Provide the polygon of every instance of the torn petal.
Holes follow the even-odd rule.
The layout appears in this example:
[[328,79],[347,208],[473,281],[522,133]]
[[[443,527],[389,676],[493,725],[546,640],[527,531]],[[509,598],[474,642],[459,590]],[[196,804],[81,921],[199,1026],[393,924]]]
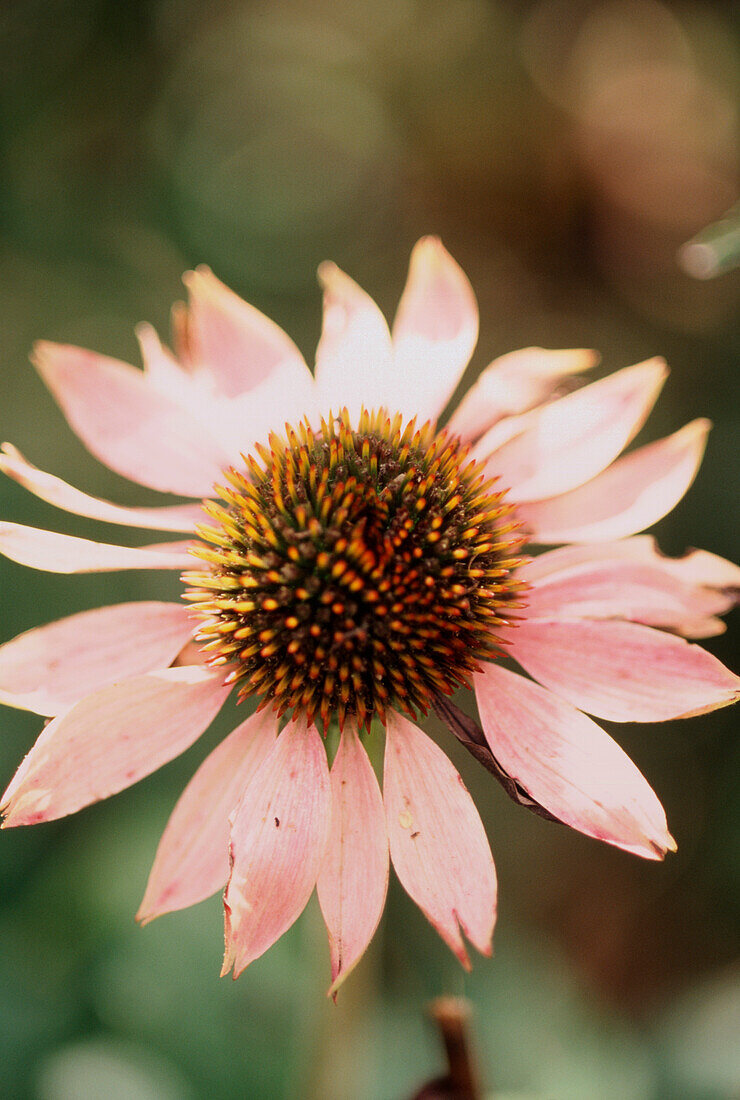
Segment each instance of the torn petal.
[[490,955],[493,930],[496,916],[496,877],[492,856],[481,820],[459,774],[444,753],[417,726],[393,711],[388,711],[383,793],[392,862],[401,883],[467,970],[470,965],[460,928],[482,954]]
[[329,935],[331,958],[332,984],[329,993],[333,996],[364,953],[377,927],[384,907],[388,881],[389,857],[382,798],[374,771],[354,726],[346,724],[331,771],[332,805],[330,842],[317,881],[318,897]]
[[[726,625],[717,618],[737,604],[740,593],[740,566],[707,551],[693,550],[676,559],[661,553],[653,535],[639,535],[615,541],[568,545],[542,553],[521,568],[518,576],[532,586],[528,593],[528,605],[539,618],[557,617],[546,612],[559,605],[558,616],[579,618],[590,603],[589,614],[599,605],[599,611],[674,630],[688,637],[709,637],[724,631]],[[600,587],[599,600],[594,602],[595,586]],[[577,577],[583,579],[583,587],[576,588]],[[646,594],[646,582],[655,590]],[[614,584],[607,580],[614,569]]]
[[225,953],[222,976],[233,968],[235,978],[278,939],[301,914],[315,886],[328,841],[331,812],[331,789],[325,749],[318,730],[299,719],[285,728],[247,786],[231,820],[231,872],[224,897],[225,923]]
[[[688,635],[701,624],[730,609],[735,601],[734,595],[683,581],[661,567],[658,556],[650,563],[618,558],[584,563],[543,579],[527,592],[527,619],[628,619],[648,625],[666,628]],[[526,567],[522,572],[522,579],[526,578]]]
[[195,904],[225,886],[229,875],[229,819],[250,780],[274,745],[277,734],[277,722],[274,713],[263,711],[248,718],[215,748],[200,766],[176,804],[160,841],[137,918],[143,924],[159,916]]

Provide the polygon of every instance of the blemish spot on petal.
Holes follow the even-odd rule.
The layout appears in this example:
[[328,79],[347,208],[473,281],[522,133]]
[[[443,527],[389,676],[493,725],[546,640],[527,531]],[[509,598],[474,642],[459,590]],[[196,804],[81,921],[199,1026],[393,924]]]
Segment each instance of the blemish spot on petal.
[[408,811],[404,811],[399,814],[399,823],[402,828],[407,829],[411,828],[413,821],[413,817]]

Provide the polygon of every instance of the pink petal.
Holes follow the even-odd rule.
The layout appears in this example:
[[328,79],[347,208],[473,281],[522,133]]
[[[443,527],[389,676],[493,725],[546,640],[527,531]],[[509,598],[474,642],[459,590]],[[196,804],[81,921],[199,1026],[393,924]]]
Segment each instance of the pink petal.
[[[307,369],[303,375],[294,378],[291,372],[279,366],[261,383],[252,390],[235,398],[223,401],[220,416],[225,441],[240,453],[246,454],[253,451],[255,442],[266,443],[271,431],[284,435],[286,422],[294,426],[306,416],[316,423],[316,401],[314,380]],[[236,459],[234,464],[238,466],[242,464]]]
[[229,878],[229,819],[250,780],[274,745],[277,732],[277,722],[274,713],[263,711],[248,718],[211,752],[196,772],[175,806],[159,844],[137,920],[146,923],[165,913],[181,909],[201,901],[223,887]]
[[294,343],[280,327],[221,283],[207,267],[201,267],[183,277],[190,297],[189,332],[195,361],[213,377],[219,391],[226,397],[235,397],[252,389],[279,367],[283,373],[287,385],[310,374],[303,358]]
[[705,650],[671,634],[633,623],[616,620],[600,621],[548,621],[526,619],[510,632],[511,655],[537,680],[581,709],[599,717],[615,721],[653,722],[667,720],[712,710],[734,702],[740,693],[740,680]]
[[[615,567],[646,566],[659,571],[665,582],[671,584],[674,597],[686,602],[687,616],[672,622],[651,620],[651,624],[667,626],[689,637],[708,637],[724,631],[726,625],[714,616],[725,612],[735,605],[740,587],[740,567],[718,556],[703,550],[690,551],[680,558],[671,558],[661,552],[652,536],[642,535],[611,542],[564,546],[539,555],[519,570],[519,578],[535,585],[538,602],[544,585],[549,600],[549,584],[561,585],[580,575],[590,575],[592,571]],[[537,602],[538,617],[551,617],[543,613],[544,605]]]
[[44,715],[55,715],[67,710],[86,695],[118,680],[166,667],[175,659],[193,632],[193,623],[188,617],[186,608],[174,603],[136,602],[85,611],[29,631],[0,646],[0,702]]
[[195,497],[211,496],[213,485],[231,458],[219,441],[218,423],[210,433],[201,421],[191,415],[177,402],[152,385],[145,374],[126,364],[76,347],[42,342],[35,347],[34,362],[75,432],[91,453],[119,474],[153,489]]
[[174,542],[135,548],[115,546],[14,523],[0,521],[0,554],[22,565],[54,573],[76,573],[110,571],[129,569],[183,569],[193,566],[193,559],[188,553],[189,542]]
[[165,396],[179,405],[208,431],[216,427],[222,452],[229,455],[229,463],[240,467],[243,463],[241,455],[252,450],[255,441],[266,442],[271,430],[282,432],[286,421],[296,422],[313,411],[314,385],[312,377],[302,358],[300,370],[296,372],[293,358],[282,359],[247,391],[232,397],[224,395],[218,388],[219,379],[206,368],[183,370],[171,354],[163,347],[151,326],[142,325],[137,330],[148,379]]
[[504,417],[495,422],[476,442],[472,450],[472,455],[477,461],[485,464],[490,456],[510,441],[515,439],[532,426],[533,411]]
[[638,535],[632,537],[601,543],[567,545],[541,553],[521,567],[517,575],[531,584],[535,582],[548,583],[552,580],[558,580],[572,570],[584,567],[603,565],[615,561],[625,561],[653,565],[673,562],[677,563],[685,559],[672,559],[662,555],[653,535]]
[[224,447],[222,417],[224,410],[228,410],[231,399],[226,399],[219,393],[213,376],[205,370],[193,369],[177,360],[173,354],[162,344],[154,328],[148,324],[139,324],[136,329],[136,335],[139,342],[147,382],[166,398],[178,404],[191,416],[200,422],[205,431],[209,431],[216,427],[220,442]]
[[466,440],[474,440],[502,418],[521,414],[546,401],[567,376],[591,369],[599,360],[596,352],[586,349],[553,350],[533,347],[518,350],[499,357],[486,368],[465,395],[450,419],[449,429]]
[[647,858],[659,859],[676,845],[667,830],[664,810],[649,784],[624,752],[596,723],[544,688],[496,665],[486,664],[484,672],[475,675],[475,688],[482,725],[490,746],[500,765],[542,806],[574,829]]
[[740,566],[717,555],[704,550],[693,550],[676,559],[660,555],[662,567],[678,579],[687,582],[722,589],[740,589]]
[[[509,487],[512,500],[531,501],[561,494],[591,479],[612,462],[643,425],[664,383],[667,369],[663,360],[654,359],[624,369],[527,414],[524,421],[527,425],[521,433],[498,449],[490,458],[488,470],[501,478],[501,484]],[[475,448],[474,457],[484,456],[486,437]]]
[[73,487],[62,480],[35,467],[12,445],[4,443],[0,455],[0,470],[44,501],[74,514],[110,523],[166,531],[193,531],[195,524],[203,521],[203,513],[200,505],[178,505],[158,508],[154,507],[136,508],[120,506],[88,495]]
[[317,729],[300,720],[285,728],[267,757],[251,779],[231,820],[231,872],[224,898],[226,947],[222,976],[233,967],[236,978],[250,962],[262,955],[297,919],[311,896],[327,846],[331,814],[331,787],[325,749]]
[[649,527],[673,509],[690,487],[701,463],[710,426],[709,420],[697,419],[672,435],[640,448],[621,458],[596,478],[563,496],[521,505],[517,509],[518,517],[524,521],[534,540],[541,543],[606,541],[621,538]]
[[482,954],[489,955],[496,914],[496,880],[494,864],[482,823],[459,774],[445,755],[417,726],[396,713],[388,711],[384,773],[384,798],[391,856],[395,870],[402,884],[467,970],[471,966],[459,928]]
[[391,407],[395,398],[395,383],[390,332],[384,317],[372,298],[334,264],[324,262],[319,269],[319,277],[324,289],[324,311],[322,332],[316,355],[316,378],[319,405],[324,416],[347,406],[352,420],[356,424],[362,405],[369,409],[381,406]]
[[[735,601],[734,596],[680,580],[660,565],[659,555],[655,555],[655,561],[648,563],[621,559],[587,562],[567,570],[551,574],[538,582],[527,593],[527,619],[602,619],[621,618],[670,629],[686,634],[698,628],[702,637],[710,619],[731,609]],[[524,568],[521,577],[527,576]]]
[[161,342],[153,326],[146,323],[142,323],[137,326],[135,331],[140,348],[147,380],[161,392],[178,400],[178,394],[191,392],[192,374],[183,368],[176,358]]
[[384,907],[388,882],[389,858],[382,798],[374,771],[355,728],[346,725],[331,772],[332,806],[331,838],[317,881],[318,898],[328,931],[331,955],[332,983],[329,993],[333,996],[364,953],[377,927]]
[[211,671],[191,666],[149,673],[103,688],[79,701],[71,710],[52,720],[44,729],[0,800],[0,807],[6,814],[4,827],[31,824],[57,819],[121,791],[186,750],[210,724],[229,692]]
[[417,415],[420,421],[437,419],[454,391],[476,345],[478,334],[478,308],[473,290],[463,271],[446,250],[438,238],[427,236],[418,242],[412,252],[407,282],[398,309],[393,328],[394,355],[397,373],[394,409],[408,416]]

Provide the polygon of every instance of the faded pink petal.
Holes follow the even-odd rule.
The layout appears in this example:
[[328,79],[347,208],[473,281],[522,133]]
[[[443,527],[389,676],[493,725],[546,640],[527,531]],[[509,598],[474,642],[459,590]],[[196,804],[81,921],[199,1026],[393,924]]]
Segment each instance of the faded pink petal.
[[[624,561],[661,567],[670,570],[673,565],[679,566],[699,551],[694,551],[682,558],[670,558],[661,552],[653,535],[636,535],[631,537],[612,541],[589,544],[576,544],[563,546],[543,552],[522,566],[518,576],[530,583],[548,583],[552,580],[559,580],[566,574],[584,567],[598,566],[617,561]],[[691,577],[687,575],[684,579],[696,583],[710,585],[711,579],[698,576]],[[726,562],[737,574],[740,579],[740,568]]]
[[740,566],[720,556],[704,550],[693,550],[676,559],[660,555],[663,568],[678,579],[687,582],[722,589],[740,589]]
[[135,330],[141,353],[147,380],[161,392],[184,404],[184,395],[189,395],[193,389],[191,373],[184,369],[173,354],[163,346],[155,329],[149,323],[140,323]]
[[589,482],[560,497],[523,504],[517,508],[518,517],[523,520],[534,541],[542,543],[607,541],[631,535],[652,525],[674,508],[692,484],[702,459],[711,423],[699,418],[672,435],[640,448],[617,460],[611,467]]
[[297,919],[312,893],[327,846],[331,815],[331,788],[325,748],[318,730],[301,719],[287,726],[247,786],[231,821],[231,872],[224,897],[225,921],[225,953],[222,976],[233,967],[235,978],[255,959],[264,953]]
[[[197,360],[193,368],[185,370],[162,345],[151,326],[141,325],[137,330],[148,379],[165,396],[175,402],[210,431],[216,426],[222,453],[229,456],[229,463],[239,466],[243,463],[242,454],[250,452],[255,441],[265,442],[272,430],[282,431],[286,420],[296,422],[313,411],[315,389],[312,377],[304,361],[300,360],[300,370],[296,371],[295,362],[291,357],[280,359],[245,392],[228,397],[218,389],[219,379],[206,367],[199,367]],[[287,336],[281,335],[293,347]]]
[[56,715],[68,709],[85,696],[113,682],[169,666],[194,631],[186,608],[174,603],[136,602],[85,611],[27,632],[0,646],[0,702],[48,716]]
[[[587,561],[564,571],[552,573],[535,584],[527,593],[526,619],[629,619],[648,625],[663,627],[694,636],[693,631],[699,629],[699,636],[720,632],[723,626],[713,617],[729,610],[735,602],[735,596],[681,580],[660,565],[660,555],[655,555],[651,563],[618,558],[602,561]],[[526,566],[522,571],[522,578],[526,577]]]
[[[624,369],[526,414],[522,422],[524,429],[490,456],[488,470],[501,478],[501,483],[509,488],[511,500],[526,502],[554,496],[575,488],[592,478],[612,462],[643,425],[656,400],[667,374],[666,362],[657,358]],[[473,451],[474,457],[485,458],[486,439],[485,435]]]
[[58,573],[74,573],[112,571],[130,569],[184,569],[193,565],[193,560],[187,551],[192,542],[176,542],[157,544],[139,548],[120,547],[14,523],[0,521],[0,554],[22,565],[41,570]]
[[324,289],[324,308],[322,334],[316,353],[316,383],[318,391],[317,403],[325,416],[346,406],[355,424],[363,405],[368,409],[392,405],[396,380],[394,374],[390,332],[382,313],[371,297],[334,264],[326,262],[319,267],[319,277]]
[[482,464],[486,463],[488,458],[510,441],[515,439],[532,426],[533,413],[537,410],[504,417],[500,419],[479,438],[472,449],[472,457]]
[[[161,342],[153,327],[145,323],[137,326],[136,331],[148,383],[167,398],[181,406],[189,415],[197,420],[210,432],[216,424],[220,445],[231,453],[232,445],[224,436],[223,426],[224,414],[229,427],[229,411],[232,399],[219,394],[214,377],[206,370],[192,369],[179,361]],[[234,458],[239,454],[235,449]]]
[[[670,598],[684,606],[686,614],[671,621],[671,615],[659,621],[655,598],[651,599],[649,617],[645,606],[640,615],[626,615],[624,609],[618,614],[654,625],[662,625],[690,637],[708,637],[724,632],[725,624],[714,616],[724,613],[736,604],[740,587],[740,567],[714,554],[697,550],[691,551],[679,558],[671,558],[661,552],[653,536],[641,535],[612,542],[563,546],[539,555],[520,569],[518,576],[535,587],[528,592],[528,606],[534,598],[538,617],[546,617],[544,600],[552,602],[551,584],[555,586],[555,595],[580,575],[587,579],[595,572],[615,568],[619,571],[620,583],[614,585],[613,598],[619,600],[626,569],[646,567],[661,574],[660,586],[670,585]],[[578,604],[583,604],[582,593],[573,591],[570,598],[571,613],[562,617],[578,617]],[[567,611],[563,592],[563,612]]]
[[478,334],[478,308],[473,290],[465,274],[436,237],[425,237],[418,242],[412,252],[407,282],[398,309],[393,327],[393,339],[396,374],[394,381],[393,409],[409,417],[416,416],[420,422],[438,417],[453,393],[476,345]]
[[482,954],[489,955],[496,914],[496,874],[491,853],[482,823],[459,774],[446,756],[417,726],[393,711],[388,711],[383,791],[392,863],[402,884],[467,970],[470,964],[460,928]]
[[112,795],[143,778],[187,749],[210,724],[229,692],[211,671],[190,666],[148,673],[103,688],[79,701],[71,710],[52,720],[44,729],[0,800],[0,807],[6,815],[3,827],[34,824],[57,819]]
[[587,349],[554,350],[532,347],[511,352],[496,359],[487,367],[463,397],[459,405],[450,418],[449,427],[452,432],[461,436],[465,441],[476,439],[502,418],[521,414],[546,401],[566,377],[591,369],[598,361],[598,353]]
[[33,360],[73,429],[90,452],[116,472],[149,488],[194,497],[210,496],[221,470],[230,460],[230,453],[220,444],[217,424],[210,430],[176,401],[151,384],[144,373],[122,362],[72,346],[41,342],[36,347]]
[[538,681],[579,708],[599,717],[614,721],[656,722],[706,712],[733,703],[740,695],[740,680],[707,651],[680,638],[649,627],[619,620],[595,621],[546,621],[527,618],[509,633],[511,655]]
[[206,266],[202,266],[183,277],[189,292],[189,338],[195,363],[210,374],[220,392],[227,397],[235,397],[253,389],[279,367],[286,385],[301,384],[310,373],[297,347],[280,327],[221,283]]
[[176,804],[160,841],[137,918],[144,924],[162,915],[197,903],[223,887],[229,878],[229,819],[250,780],[274,745],[277,732],[277,722],[274,713],[263,711],[249,717],[213,750],[198,769]]
[[354,726],[348,724],[344,730],[331,772],[332,807],[330,840],[317,882],[318,897],[329,935],[331,958],[332,982],[329,994],[334,995],[364,953],[377,927],[384,907],[388,883],[389,855],[382,798],[374,771]]
[[0,470],[41,499],[54,506],[78,515],[110,523],[164,531],[192,532],[196,523],[203,521],[203,513],[200,505],[190,504],[161,507],[136,508],[121,506],[90,496],[68,484],[56,476],[43,472],[28,462],[16,448],[5,442],[0,453]]
[[491,749],[498,762],[538,803],[568,825],[588,835],[649,859],[660,859],[676,846],[668,831],[663,808],[647,781],[619,746],[595,722],[541,686],[493,664],[486,664],[484,671],[474,677],[481,722]]
[[266,442],[270,432],[284,433],[286,423],[297,424],[305,417],[315,423],[317,412],[313,379],[308,371],[296,380],[279,366],[269,377],[252,391],[226,402],[222,414],[222,420],[233,446],[238,446],[242,454],[253,452],[255,442]]

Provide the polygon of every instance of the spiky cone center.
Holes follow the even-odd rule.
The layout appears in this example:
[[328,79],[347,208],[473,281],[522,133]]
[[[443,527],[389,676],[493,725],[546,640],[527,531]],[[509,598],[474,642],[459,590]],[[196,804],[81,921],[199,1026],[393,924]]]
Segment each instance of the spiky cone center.
[[348,716],[368,729],[374,716],[384,723],[387,706],[426,714],[436,694],[449,695],[468,682],[472,671],[499,653],[496,630],[515,614],[526,586],[514,576],[523,542],[512,506],[454,436],[382,411],[362,412],[355,430],[345,409],[314,432],[306,422],[269,438],[269,449],[258,444],[242,470],[224,470],[225,486],[216,488],[220,501],[203,504],[211,523],[198,526],[199,535],[210,545],[193,549],[205,568],[185,573],[186,594],[201,618],[198,637],[212,664],[228,666],[227,680],[239,684],[241,695],[257,694],[280,714],[290,710],[327,726],[335,718],[341,729]]

